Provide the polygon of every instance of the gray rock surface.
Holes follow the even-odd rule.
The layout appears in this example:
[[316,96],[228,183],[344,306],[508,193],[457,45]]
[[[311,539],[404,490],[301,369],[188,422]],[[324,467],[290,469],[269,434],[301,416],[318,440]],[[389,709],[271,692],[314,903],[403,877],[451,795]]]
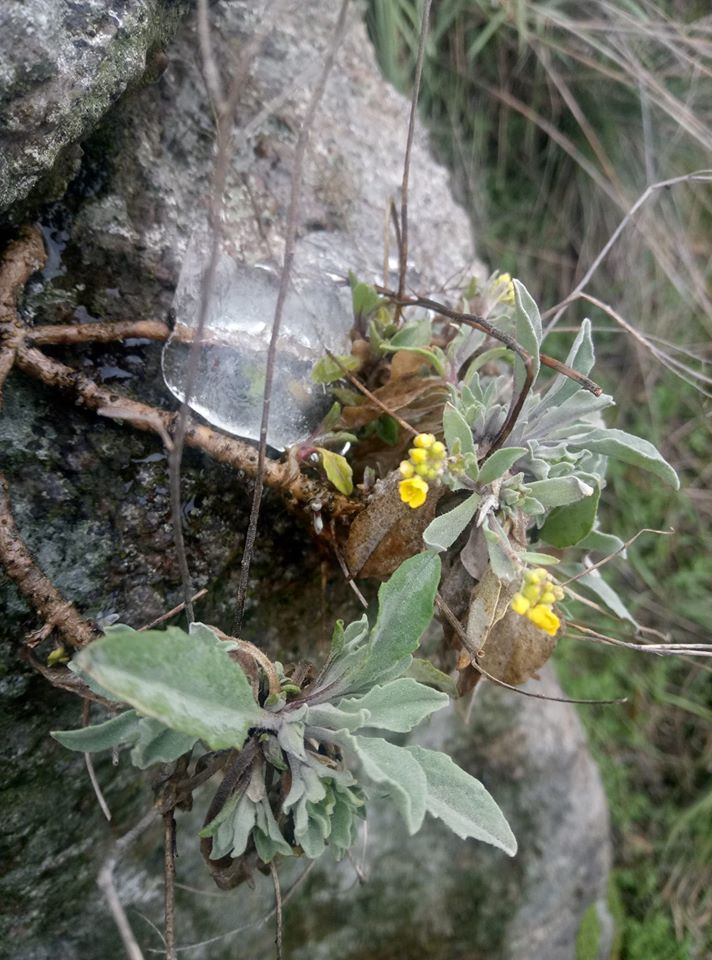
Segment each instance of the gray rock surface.
[[[5,0],[0,7],[0,215],[26,197],[44,178],[44,189],[58,190],[76,172],[81,153],[76,147],[130,84],[142,78],[150,64],[151,52],[173,33],[188,4],[169,0],[126,0],[114,3],[97,0]],[[48,176],[54,169],[57,176],[51,187]]]
[[[457,720],[427,732],[441,742],[453,738],[459,760],[483,780],[512,818],[523,852],[513,861],[478,844],[464,844],[436,826],[407,843],[384,809],[371,824],[367,884],[356,886],[350,865],[317,868],[286,913],[290,956],[514,958],[568,960],[582,912],[604,894],[608,831],[603,796],[573,709],[488,689],[477,702],[471,727]],[[60,145],[81,142],[82,165],[62,200],[40,211],[51,260],[29,287],[22,309],[30,322],[166,317],[189,234],[204,221],[214,143],[192,19],[165,49],[167,69],[155,83],[130,88],[87,137],[90,120],[80,122]],[[78,410],[71,400],[12,373],[0,422],[0,468],[7,475],[18,525],[44,570],[87,616],[114,615],[138,627],[179,601],[180,591],[170,532],[165,460],[156,441]],[[140,777],[103,761],[97,771],[116,817],[110,828],[102,821],[81,761],[48,739],[47,730],[79,723],[79,704],[53,690],[17,660],[15,639],[37,623],[0,573],[1,736],[8,775],[0,787],[0,937],[15,960],[122,958],[123,952],[94,880],[112,839],[134,823],[149,794]],[[300,262],[372,274],[382,262],[384,209],[399,187],[408,106],[380,77],[362,25],[354,18],[324,98],[306,167],[300,223]],[[253,63],[238,106],[236,144],[226,197],[226,217],[236,248],[248,263],[280,257],[296,132],[336,10],[310,0],[286,6]],[[324,625],[354,610],[338,569],[329,569],[322,597],[320,560],[306,524],[267,497],[244,634],[285,659],[314,654],[324,638],[318,611],[325,605]],[[195,582],[211,588],[199,616],[229,630],[247,514],[249,483],[196,453],[187,455],[183,477],[187,546]],[[421,131],[414,149],[411,201],[413,283],[427,291],[472,265],[469,224],[449,194],[447,173],[432,160]],[[122,346],[55,349],[53,353],[95,377],[152,403],[172,405],[161,381],[158,346],[133,342]],[[261,878],[251,902],[245,889],[225,899],[180,892],[180,934],[184,943],[242,923],[237,903],[270,904]],[[147,833],[119,874],[119,890],[124,901],[160,922],[160,850],[155,834]],[[217,61],[228,64],[237,46],[257,29],[258,3],[212,4]],[[270,957],[269,933],[244,935],[194,954],[211,959],[239,955]],[[196,860],[189,821],[183,820],[179,866],[182,882],[209,890],[208,878]],[[132,910],[131,918],[144,947],[155,945],[150,930]],[[39,171],[14,167],[20,197]],[[120,17],[140,4],[116,0],[100,6]],[[38,18],[48,3],[34,0],[21,7]],[[28,113],[28,132],[41,136]]]

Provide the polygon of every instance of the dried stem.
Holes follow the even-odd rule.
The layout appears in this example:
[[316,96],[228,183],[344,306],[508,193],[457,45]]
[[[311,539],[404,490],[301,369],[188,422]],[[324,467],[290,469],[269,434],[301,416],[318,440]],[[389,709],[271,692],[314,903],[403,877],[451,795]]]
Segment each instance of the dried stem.
[[107,858],[99,872],[97,879],[97,883],[105,897],[125,950],[128,960],[144,960],[143,954],[136,940],[125,912],[118,895],[114,881],[114,872],[119,861],[124,854],[137,839],[151,826],[155,819],[155,812],[151,811],[141,819],[137,825],[115,843],[113,853]]
[[0,558],[9,576],[19,591],[44,620],[46,626],[57,630],[70,647],[78,649],[92,641],[97,635],[95,628],[81,616],[72,603],[66,601],[35,563],[18,530],[11,510],[6,479],[0,474]]
[[[22,346],[17,349],[17,367],[25,373],[49,386],[73,392],[81,406],[125,421],[138,430],[170,436],[176,417],[176,413],[169,413],[117,394],[114,389],[98,384],[80,372],[46,355],[36,348]],[[359,512],[363,504],[343,496],[322,481],[295,472],[291,465],[267,459],[264,470],[264,481],[266,485],[282,492],[295,502],[306,504],[317,498],[324,504],[323,510],[335,516],[347,515]],[[185,434],[186,445],[203,451],[217,461],[255,477],[257,469],[257,453],[251,445],[199,424],[189,424]]]
[[275,898],[276,925],[275,936],[276,960],[283,960],[283,925],[282,902],[281,890],[277,868],[274,859],[270,863],[270,871],[274,888]]
[[408,244],[408,197],[410,165],[415,126],[417,106],[419,95],[431,4],[431,0],[425,0],[422,11],[414,83],[412,93],[401,189],[401,213],[399,247],[399,280],[395,322],[399,321],[402,308],[400,302],[404,295],[407,270]]
[[103,322],[80,324],[40,325],[24,329],[24,339],[38,345],[69,345],[91,343],[107,343],[115,341],[136,338],[164,341],[168,339],[170,331],[167,325],[161,321],[145,320],[131,321]]
[[290,199],[286,224],[284,257],[266,364],[258,456],[257,472],[243,554],[237,601],[236,633],[240,633],[248,585],[250,565],[255,542],[264,482],[264,473],[272,387],[277,347],[284,305],[288,291],[293,263],[301,195],[303,164],[312,125],[340,44],[345,32],[349,0],[343,0],[336,24],[320,75],[314,89],[298,134],[294,155],[290,192]]
[[175,883],[176,873],[175,858],[176,826],[173,811],[171,810],[163,814],[164,832],[164,922],[165,952],[166,960],[176,960],[175,923]]
[[589,282],[636,213],[648,200],[652,196],[659,191],[686,182],[707,182],[712,181],[712,170],[700,170],[692,173],[657,182],[648,186],[645,190],[630,208],[582,278],[571,293],[562,301],[541,314],[543,319],[553,317],[544,332],[546,336],[556,325],[567,307],[576,300]]
[[14,364],[17,349],[22,339],[21,327],[17,314],[17,300],[31,274],[42,266],[46,260],[46,256],[40,231],[36,228],[22,228],[17,239],[9,244],[4,251],[0,263],[0,407],[2,403],[2,389],[5,381]]

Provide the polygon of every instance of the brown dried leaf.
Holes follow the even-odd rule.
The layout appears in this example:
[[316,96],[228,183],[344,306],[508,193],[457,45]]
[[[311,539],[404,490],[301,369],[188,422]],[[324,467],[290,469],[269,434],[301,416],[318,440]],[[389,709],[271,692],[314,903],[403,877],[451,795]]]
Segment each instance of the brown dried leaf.
[[370,503],[353,521],[344,550],[344,558],[353,577],[375,577],[386,580],[404,560],[421,551],[424,547],[422,534],[435,515],[437,503],[445,491],[442,487],[431,487],[425,504],[416,510],[401,501],[398,490],[399,475],[394,473],[376,484]]

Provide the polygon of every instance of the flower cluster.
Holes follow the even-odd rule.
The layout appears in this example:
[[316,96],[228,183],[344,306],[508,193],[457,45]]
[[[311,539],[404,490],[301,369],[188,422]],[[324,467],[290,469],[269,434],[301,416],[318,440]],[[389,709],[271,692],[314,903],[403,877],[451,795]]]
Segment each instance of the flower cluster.
[[514,305],[515,301],[515,291],[512,279],[510,273],[503,273],[495,278],[493,285],[493,289],[497,298],[496,302],[510,305]]
[[564,595],[563,589],[555,583],[545,568],[538,568],[525,572],[523,588],[513,596],[511,607],[513,611],[526,617],[539,628],[551,636],[555,635],[560,626],[560,619],[552,610],[554,603],[562,599]]
[[447,451],[445,445],[439,441],[431,434],[419,434],[413,439],[414,446],[409,449],[409,459],[401,462],[399,469],[402,479],[399,485],[399,492],[402,501],[406,503],[413,509],[422,506],[426,499],[429,488],[428,480],[433,481],[438,479],[442,474],[445,468]]

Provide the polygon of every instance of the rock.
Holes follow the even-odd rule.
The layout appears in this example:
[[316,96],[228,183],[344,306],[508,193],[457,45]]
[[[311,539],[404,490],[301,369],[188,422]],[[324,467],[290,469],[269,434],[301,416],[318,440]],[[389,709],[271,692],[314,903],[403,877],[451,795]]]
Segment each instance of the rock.
[[130,84],[139,81],[151,66],[151,52],[158,50],[174,31],[188,4],[169,0],[129,0],[108,4],[102,0],[32,0],[5,0],[0,11],[0,215],[21,201],[42,181],[41,200],[60,195],[78,169],[82,151],[76,147]]
[[[286,916],[291,956],[552,958],[571,957],[578,919],[605,887],[607,843],[604,800],[572,708],[526,700],[488,688],[476,704],[476,727],[458,727],[457,715],[429,736],[458,740],[458,758],[483,780],[512,818],[523,852],[511,861],[478,844],[464,844],[436,826],[407,843],[385,809],[372,824],[370,882],[355,889],[351,866],[319,866]],[[69,16],[107,15],[103,25],[131,46],[131,67],[98,95],[90,83],[103,72],[86,59],[85,99],[76,93],[71,122],[28,98],[24,124],[12,121],[22,134],[8,156],[14,186],[2,195],[10,217],[21,217],[20,202],[65,150],[82,150],[81,167],[61,201],[45,206],[40,218],[51,256],[47,269],[29,285],[22,310],[30,323],[167,317],[189,236],[204,222],[214,150],[213,127],[201,77],[195,23],[189,19],[166,50],[167,66],[157,83],[123,89],[138,75],[156,22],[173,24],[183,5],[167,2],[56,3]],[[0,431],[0,467],[7,477],[18,526],[46,574],[89,617],[116,616],[138,627],[180,600],[180,581],[172,545],[165,459],[157,441],[77,408],[70,399],[13,373],[5,386]],[[103,759],[97,770],[116,818],[110,827],[101,818],[81,759],[64,751],[46,735],[49,729],[80,723],[79,704],[50,688],[16,658],[17,639],[38,624],[7,580],[0,580],[4,744],[12,773],[0,787],[5,822],[0,934],[16,960],[125,956],[94,880],[111,844],[146,807],[148,792],[140,777]],[[312,266],[377,276],[382,262],[384,213],[399,189],[408,105],[381,78],[354,4],[352,21],[313,130],[300,211],[300,256]],[[336,14],[315,0],[284,8],[253,62],[237,108],[238,128],[250,134],[237,139],[226,194],[226,221],[236,250],[247,263],[280,259],[296,132]],[[266,497],[243,635],[285,660],[321,656],[330,623],[355,611],[339,568],[324,568],[308,527],[275,497]],[[230,630],[251,486],[241,476],[188,452],[182,477],[187,548],[195,584],[211,588],[198,615]],[[473,265],[469,224],[450,196],[447,173],[433,161],[421,130],[414,145],[410,203],[412,282],[425,292]],[[160,347],[140,342],[105,347],[53,348],[61,359],[150,403],[172,405],[160,377]],[[124,900],[160,923],[161,844],[150,832],[119,872],[118,890]],[[242,891],[228,900],[179,892],[179,933],[183,940],[208,938],[233,923],[237,901],[259,905],[265,885],[260,879],[254,902]],[[235,49],[258,29],[259,6],[245,1],[211,4],[217,62],[229,63]],[[49,96],[63,19],[22,60]],[[189,819],[181,817],[179,871],[187,884],[209,889]],[[49,0],[4,6],[2,17],[40,23],[55,7]],[[194,953],[212,959],[234,955],[235,940]],[[76,57],[101,52],[88,34]],[[144,947],[152,934],[131,914]],[[255,951],[244,955],[269,956],[268,936]],[[135,46],[129,44],[129,17],[137,24]],[[542,947],[547,924],[556,953]],[[2,110],[12,109],[3,80]]]

